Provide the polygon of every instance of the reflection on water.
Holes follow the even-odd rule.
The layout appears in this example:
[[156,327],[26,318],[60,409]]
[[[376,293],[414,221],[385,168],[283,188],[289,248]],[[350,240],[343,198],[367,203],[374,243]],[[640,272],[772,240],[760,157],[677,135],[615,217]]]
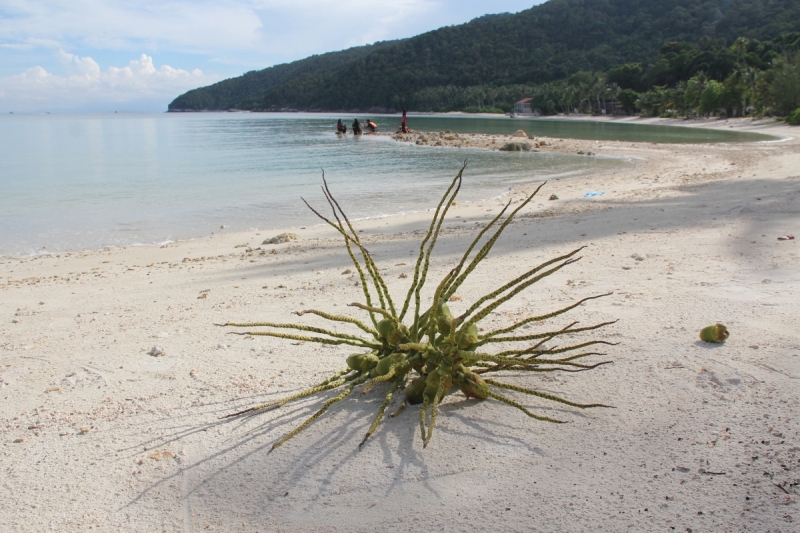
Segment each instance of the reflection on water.
[[[334,190],[354,218],[413,211],[435,206],[441,192],[466,159],[469,163],[461,199],[474,200],[496,196],[521,183],[613,170],[632,163],[616,159],[537,153],[505,153],[466,149],[421,147],[397,143],[386,137],[339,138],[334,134],[336,115],[232,114],[208,114],[3,116],[0,124],[0,255],[30,253],[45,247],[50,251],[155,242],[208,235],[224,224],[232,230],[261,229],[317,224],[300,200],[302,196],[319,205],[324,201],[318,188],[323,167]],[[628,125],[587,126],[576,122],[523,121],[506,119],[411,117],[410,124],[417,129],[511,133],[522,126],[530,134],[580,137],[588,131],[594,134],[611,131],[606,126],[627,129]],[[384,131],[393,129],[400,117],[374,117]],[[559,133],[542,132],[539,128],[567,128]]]

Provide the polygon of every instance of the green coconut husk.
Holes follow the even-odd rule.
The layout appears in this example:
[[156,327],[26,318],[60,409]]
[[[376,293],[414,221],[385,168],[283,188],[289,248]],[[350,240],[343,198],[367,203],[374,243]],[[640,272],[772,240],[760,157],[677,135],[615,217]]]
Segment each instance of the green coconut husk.
[[699,335],[701,340],[711,343],[723,343],[729,337],[729,333],[725,325],[718,323],[707,327],[706,327],[701,330]]
[[[521,398],[533,397],[577,408],[607,407],[601,404],[582,404],[506,381],[512,373],[521,376],[528,372],[579,372],[594,369],[610,361],[583,364],[583,358],[605,355],[581,350],[592,345],[614,345],[605,341],[568,342],[558,348],[544,349],[543,343],[599,329],[614,322],[604,322],[577,328],[575,323],[554,328],[543,326],[583,303],[606,295],[591,296],[559,309],[526,318],[502,329],[481,333],[480,324],[497,309],[533,285],[577,261],[582,248],[575,249],[531,268],[514,279],[484,294],[468,294],[462,290],[462,298],[474,300],[464,313],[455,317],[446,303],[489,254],[515,216],[532,201],[544,183],[509,213],[510,203],[478,233],[459,261],[436,286],[432,299],[423,304],[422,289],[426,285],[432,254],[446,216],[460,189],[464,170],[463,166],[439,202],[427,232],[420,244],[412,281],[400,306],[396,306],[377,265],[339,204],[331,193],[323,174],[323,193],[333,214],[329,219],[303,200],[317,216],[336,230],[344,238],[344,247],[360,278],[364,301],[348,304],[367,315],[368,323],[349,316],[332,314],[318,310],[304,310],[296,315],[315,314],[331,323],[361,329],[360,335],[306,325],[263,322],[228,323],[224,326],[245,329],[235,333],[289,339],[322,344],[350,346],[363,351],[347,357],[346,368],[315,386],[280,400],[234,413],[230,416],[260,413],[312,395],[335,393],[313,414],[293,430],[273,444],[274,449],[300,433],[334,404],[345,399],[355,388],[363,385],[364,394],[377,384],[388,383],[388,388],[362,444],[376,431],[396,392],[403,389],[405,400],[393,416],[399,414],[406,404],[421,405],[419,417],[423,447],[430,443],[441,401],[451,392],[459,389],[469,398],[504,403],[540,421],[561,422],[550,417],[535,414],[519,401],[504,394],[517,393]],[[502,371],[504,381],[481,377]],[[541,329],[522,335],[516,334],[521,327]],[[489,350],[496,343],[503,343],[505,350]]]

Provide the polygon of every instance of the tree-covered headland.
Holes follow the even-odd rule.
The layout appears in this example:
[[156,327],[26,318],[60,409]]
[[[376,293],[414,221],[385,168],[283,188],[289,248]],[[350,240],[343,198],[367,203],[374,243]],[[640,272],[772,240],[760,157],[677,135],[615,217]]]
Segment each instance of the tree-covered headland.
[[381,43],[317,56],[247,74],[183,94],[170,103],[169,110],[280,110],[393,112],[402,108],[419,111],[471,111],[508,112],[520,98],[532,98],[531,106],[543,114],[586,112],[623,112],[665,116],[771,114],[787,116],[800,106],[800,2],[794,0],[552,0],[519,13],[485,16],[462,25],[443,28],[408,39]]

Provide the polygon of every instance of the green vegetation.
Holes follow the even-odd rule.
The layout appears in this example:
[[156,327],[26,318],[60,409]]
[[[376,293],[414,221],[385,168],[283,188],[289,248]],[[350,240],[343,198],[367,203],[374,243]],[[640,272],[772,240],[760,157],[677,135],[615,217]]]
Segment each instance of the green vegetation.
[[464,113],[481,113],[498,114],[502,114],[506,113],[506,110],[496,107],[482,107],[471,106],[463,108]]
[[[561,308],[526,318],[500,329],[478,326],[494,311],[536,283],[579,260],[580,248],[545,262],[483,295],[464,293],[473,301],[463,313],[455,317],[447,305],[471,274],[488,255],[515,215],[531,201],[542,186],[506,215],[511,202],[479,232],[459,261],[436,286],[432,299],[423,306],[421,294],[426,282],[432,253],[446,216],[461,187],[463,167],[439,202],[426,235],[421,242],[412,281],[404,299],[395,305],[378,266],[324,181],[323,190],[333,215],[331,221],[309,205],[313,212],[343,237],[346,250],[360,278],[365,302],[349,305],[363,311],[367,321],[317,310],[298,311],[297,316],[313,315],[358,331],[357,335],[307,325],[260,322],[250,323],[228,323],[224,326],[250,329],[240,335],[264,336],[330,345],[350,346],[360,351],[346,358],[347,367],[312,387],[282,399],[253,407],[229,416],[250,415],[281,407],[290,402],[335,390],[337,395],[328,398],[317,411],[272,445],[273,450],[295,436],[326,412],[330,406],[346,398],[361,384],[365,395],[376,383],[389,385],[361,445],[375,432],[398,389],[404,390],[405,401],[398,408],[398,414],[407,404],[420,405],[419,421],[423,446],[427,446],[432,436],[440,403],[445,396],[459,390],[468,398],[497,401],[513,407],[536,420],[559,423],[557,419],[532,412],[506,391],[510,391],[580,409],[606,406],[599,404],[579,404],[552,394],[514,384],[508,381],[523,373],[562,372],[579,372],[593,369],[607,362],[585,364],[585,358],[602,354],[592,351],[596,346],[614,344],[598,340],[578,342],[572,338],[575,334],[597,330],[613,322],[603,322],[576,328],[577,321],[543,328],[545,322],[554,319],[599,296],[588,297]],[[502,381],[485,377],[502,371]],[[554,340],[560,345],[544,346]]]
[[798,85],[791,85],[797,70],[791,53],[797,50],[800,27],[800,3],[793,0],[553,0],[520,13],[482,17],[463,25],[444,28],[404,40],[336,52],[266,69],[186,93],[170,104],[170,109],[278,109],[393,111],[403,108],[422,111],[442,111],[492,107],[508,112],[521,97],[534,97],[533,107],[545,114],[583,112],[607,108],[607,102],[617,100],[624,111],[661,115],[761,112],[788,113]]
[[686,43],[668,43],[663,47],[658,59],[649,65],[641,64],[629,65],[609,71],[607,79],[631,90],[644,88],[635,104],[643,114],[653,116],[676,116],[711,115],[742,116],[746,114],[762,115],[766,113],[785,115],[800,104],[800,33],[792,33],[770,41],[762,41],[739,38],[728,48],[718,41],[702,41],[697,45]]
[[312,56],[303,60],[268,68],[260,71],[251,71],[239,77],[222,81],[210,86],[189,91],[168,104],[171,111],[187,110],[206,110],[255,109],[261,107],[264,94],[291,81],[301,79],[308,83],[322,82],[325,76],[329,75],[341,67],[384,47],[394,45],[402,41],[386,41],[360,47],[356,47],[343,51]]
[[800,126],[800,108],[798,108],[788,115],[787,120],[787,122],[791,125],[796,125]]

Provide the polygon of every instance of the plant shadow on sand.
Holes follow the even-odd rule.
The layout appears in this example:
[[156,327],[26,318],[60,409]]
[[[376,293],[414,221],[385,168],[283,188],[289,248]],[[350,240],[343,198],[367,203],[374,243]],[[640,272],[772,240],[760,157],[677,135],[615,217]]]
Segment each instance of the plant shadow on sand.
[[[513,252],[520,246],[520,235],[514,235],[517,228],[530,234],[527,240],[536,245],[557,244],[562,251],[593,240],[609,238],[624,232],[643,235],[681,229],[702,228],[736,219],[746,221],[744,235],[733,235],[727,239],[726,252],[733,256],[752,252],[753,244],[762,245],[789,231],[784,225],[800,212],[797,200],[799,176],[782,180],[741,179],[669,187],[681,193],[673,197],[618,201],[613,196],[572,202],[586,209],[577,213],[568,211],[544,217],[528,218],[523,215],[514,221],[507,231],[509,235],[499,241],[491,254],[498,257]],[[422,229],[422,223],[402,222],[391,227],[397,238],[368,244],[370,251],[379,263],[393,263],[410,260],[409,249],[419,243],[419,236],[412,232]],[[318,253],[311,257],[286,253],[286,249],[279,250],[280,265],[288,270],[327,270],[351,267],[348,256],[342,253],[338,243],[329,245],[330,252]],[[442,255],[463,251],[463,243],[476,233],[471,227],[441,234],[437,247]],[[273,274],[265,272],[264,267],[254,265],[221,274],[219,281],[237,281],[245,274],[249,279],[267,282]],[[548,183],[541,193],[544,198],[560,191],[559,179]],[[492,216],[477,215],[469,218],[470,222],[488,222]],[[626,217],[619,217],[613,209],[626,209]],[[566,226],[562,220],[567,216],[574,225]],[[755,243],[749,240],[750,236],[758,239]],[[763,261],[757,254],[753,260]]]
[[[496,416],[496,409],[509,409],[499,404],[486,411],[491,402],[469,399],[455,393],[442,404],[439,434],[426,451],[421,448],[417,411],[408,409],[392,419],[388,414],[399,406],[399,398],[387,412],[387,419],[361,449],[358,445],[370,424],[376,408],[389,386],[381,383],[364,396],[360,393],[332,407],[328,416],[317,421],[290,443],[270,453],[273,442],[294,427],[321,405],[328,396],[290,404],[274,411],[243,418],[219,419],[231,410],[231,402],[207,405],[197,410],[163,420],[170,424],[161,435],[130,448],[131,456],[135,456],[142,448],[183,447],[187,453],[181,457],[179,470],[146,488],[129,506],[158,498],[163,489],[179,481],[184,486],[183,499],[222,514],[231,512],[229,505],[235,501],[251,513],[256,512],[262,515],[249,517],[254,523],[268,518],[271,506],[280,504],[300,490],[306,505],[323,505],[326,496],[362,491],[365,483],[375,482],[375,501],[387,498],[410,482],[422,488],[434,499],[442,497],[430,482],[435,479],[487,467],[486,463],[479,462],[470,466],[440,464],[453,450],[484,455],[489,449],[496,459],[532,454],[546,458],[546,447],[532,444],[546,435],[535,430],[546,424],[518,414],[506,419]],[[562,406],[537,405],[537,411],[569,421],[577,420],[575,416],[592,418],[603,415]],[[199,417],[217,419],[204,425],[193,423]],[[525,439],[519,436],[521,427],[527,434]]]

